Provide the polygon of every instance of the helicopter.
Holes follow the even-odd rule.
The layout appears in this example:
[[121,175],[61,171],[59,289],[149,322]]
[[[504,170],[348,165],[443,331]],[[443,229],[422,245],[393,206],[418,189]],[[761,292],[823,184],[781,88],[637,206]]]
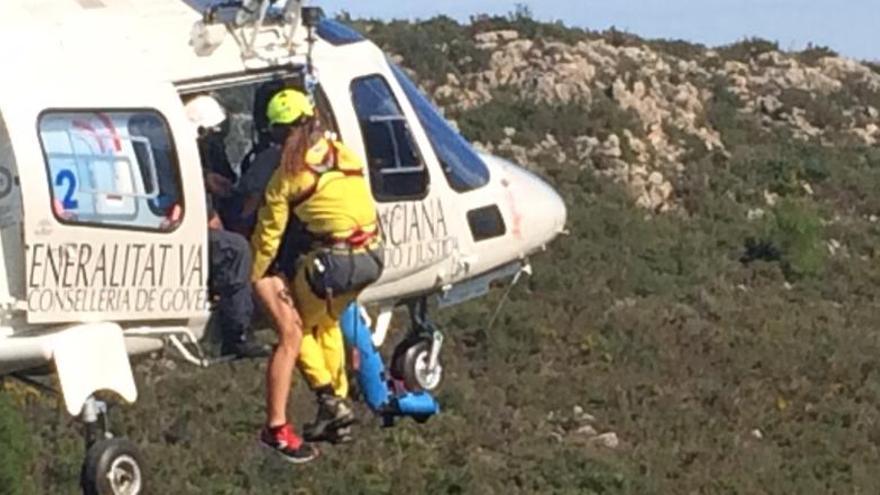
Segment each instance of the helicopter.
[[195,132],[184,112],[186,98],[209,93],[228,106],[251,107],[232,132],[253,149],[266,131],[259,108],[270,88],[288,84],[307,89],[328,126],[365,161],[385,241],[385,273],[358,299],[359,308],[370,307],[373,319],[356,310],[359,324],[370,326],[368,344],[379,348],[386,342],[394,311],[403,306],[411,315],[407,337],[395,348],[389,371],[410,391],[432,391],[441,383],[443,334],[428,318],[429,297],[442,308],[485,295],[495,283],[515,281],[532,270],[528,259],[565,231],[566,207],[554,188],[524,167],[474,149],[388,55],[358,32],[299,0],[276,1],[118,0],[8,0],[0,3],[0,62],[6,69],[0,81],[0,336],[0,376],[25,378],[33,373],[55,372],[67,412],[84,421],[87,451],[82,475],[85,493],[141,493],[145,475],[136,446],[107,430],[107,407],[95,394],[107,390],[132,404],[138,397],[130,358],[171,347],[196,366],[212,364],[199,344],[205,336],[213,305],[208,295],[207,224],[205,189]]

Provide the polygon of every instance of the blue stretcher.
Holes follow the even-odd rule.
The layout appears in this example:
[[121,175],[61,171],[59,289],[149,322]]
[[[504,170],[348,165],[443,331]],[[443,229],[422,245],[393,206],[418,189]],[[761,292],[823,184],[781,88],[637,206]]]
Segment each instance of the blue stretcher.
[[351,303],[342,314],[340,324],[343,336],[347,344],[359,351],[360,363],[357,375],[358,381],[366,403],[375,412],[382,417],[386,426],[392,425],[396,417],[411,417],[419,422],[423,422],[439,412],[439,405],[434,397],[426,391],[410,392],[412,391],[395,392],[393,385],[386,375],[384,361],[372,342],[372,331],[363,319],[359,305]]

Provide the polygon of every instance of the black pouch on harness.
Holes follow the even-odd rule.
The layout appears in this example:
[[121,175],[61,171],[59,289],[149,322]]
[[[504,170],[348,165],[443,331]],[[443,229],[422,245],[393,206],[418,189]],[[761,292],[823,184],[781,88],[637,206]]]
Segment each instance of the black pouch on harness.
[[321,250],[313,260],[306,273],[308,282],[313,292],[319,297],[324,298],[335,295],[362,290],[380,278],[384,267],[384,250],[380,247],[375,249],[359,252],[350,252],[328,249]]

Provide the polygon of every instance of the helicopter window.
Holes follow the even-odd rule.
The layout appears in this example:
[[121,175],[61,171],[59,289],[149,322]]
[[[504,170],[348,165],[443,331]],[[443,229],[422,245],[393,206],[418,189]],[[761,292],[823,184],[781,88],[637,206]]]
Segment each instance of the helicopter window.
[[369,165],[372,191],[378,201],[394,201],[423,198],[427,193],[428,183],[428,173],[407,122],[385,79],[381,76],[376,75],[357,79],[352,84],[351,91],[355,109],[359,120],[365,144]]
[[455,191],[462,192],[473,190],[486,185],[489,181],[489,169],[469,144],[445,119],[398,66],[391,64],[392,70],[410,101],[419,119],[427,134],[449,184]]
[[466,215],[473,238],[477,242],[503,236],[506,232],[506,227],[503,218],[497,205],[488,206],[468,211]]
[[39,118],[39,131],[49,175],[53,214],[64,223],[116,226],[148,230],[169,230],[179,223],[183,210],[177,158],[167,123],[159,113],[150,110],[103,112],[45,112]]
[[335,46],[339,46],[364,41],[365,39],[361,34],[352,28],[338,21],[330,19],[322,19],[317,26],[317,32],[318,36]]

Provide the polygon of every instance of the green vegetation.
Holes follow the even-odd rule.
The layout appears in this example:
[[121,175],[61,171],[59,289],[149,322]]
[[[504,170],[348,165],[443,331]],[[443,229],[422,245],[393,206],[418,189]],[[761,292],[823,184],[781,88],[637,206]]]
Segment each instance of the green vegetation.
[[517,31],[522,37],[543,42],[554,41],[573,43],[589,38],[595,38],[596,34],[582,29],[567,27],[562,22],[548,23],[535,20],[530,9],[525,4],[518,4],[513,11],[506,16],[496,16],[483,15],[472,17],[471,22],[471,29],[475,32],[482,32],[502,30],[510,30]]
[[383,47],[394,47],[388,51],[403,56],[408,68],[423,76],[421,82],[427,85],[435,85],[444,83],[446,74],[460,75],[467,72],[473,72],[486,66],[490,53],[477,48],[473,42],[471,30],[448,17],[437,17],[430,20],[419,22],[416,28],[407,21],[395,21],[388,23],[377,21],[352,21],[353,26],[367,34],[371,40]]
[[758,38],[748,38],[743,40],[720,48],[719,53],[723,58],[743,62],[748,62],[764,53],[772,51],[779,51],[778,43]]
[[33,458],[33,448],[31,443],[30,434],[25,424],[24,419],[13,403],[11,398],[0,382],[0,495],[26,495],[34,493],[30,469]]
[[821,220],[815,211],[805,202],[786,199],[774,209],[763,238],[759,240],[752,238],[746,240],[746,252],[743,258],[744,263],[761,259],[765,261],[780,262],[786,277],[795,280],[802,277],[819,275],[824,266],[826,255],[826,247],[822,239],[822,229]]
[[800,61],[809,65],[816,65],[823,57],[833,57],[839,54],[827,46],[816,45],[809,43],[806,49],[797,54]]
[[519,130],[515,140],[518,144],[531,147],[544,140],[547,134],[553,135],[564,148],[572,146],[575,138],[584,135],[593,136],[604,140],[612,132],[619,132],[623,129],[632,129],[636,135],[642,134],[639,122],[632,112],[623,110],[605,94],[597,95],[596,100],[588,104],[584,102],[575,102],[567,104],[535,104],[535,101],[511,88],[504,88],[495,93],[491,101],[477,108],[461,112],[450,113],[459,124],[462,132],[472,140],[483,142],[500,142],[504,137],[504,126],[512,126]]
[[704,58],[707,48],[703,45],[681,40],[673,40],[656,39],[652,40],[648,40],[647,44],[653,49],[671,56],[686,60],[700,60]]

